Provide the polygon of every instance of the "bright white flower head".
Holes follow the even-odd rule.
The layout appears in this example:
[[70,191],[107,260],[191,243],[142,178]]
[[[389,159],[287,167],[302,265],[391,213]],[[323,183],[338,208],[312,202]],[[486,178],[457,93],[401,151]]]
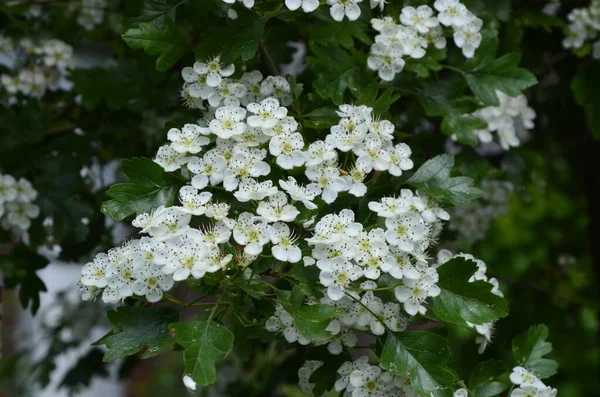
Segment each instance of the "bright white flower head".
[[293,134],[287,134],[275,136],[269,141],[269,150],[271,154],[277,157],[277,164],[284,169],[290,169],[301,166],[306,162],[306,153],[302,151],[304,145],[303,136],[299,133],[295,133]]
[[257,211],[256,209],[257,214],[268,220],[270,222],[275,222],[279,221],[286,222],[293,222],[300,213],[295,206],[288,204],[288,200],[286,194],[283,192],[278,192],[258,204]]
[[287,115],[287,108],[281,107],[278,100],[274,98],[268,98],[258,103],[250,103],[247,107],[248,111],[254,115],[249,116],[247,122],[252,127],[256,127],[268,130],[274,128],[278,123],[282,119]]
[[226,66],[223,65],[220,60],[220,55],[212,59],[206,61],[206,63],[196,63],[194,66],[194,71],[199,74],[206,74],[206,84],[210,87],[216,87],[220,85],[224,77],[228,77],[232,75],[235,71],[235,67],[233,64]]
[[245,246],[244,251],[245,252],[250,255],[257,255],[261,253],[264,245],[270,242],[269,227],[266,221],[262,218],[247,212],[244,212],[238,217],[237,222],[234,228],[233,233],[234,240],[239,244]]
[[313,201],[317,195],[321,194],[322,190],[315,184],[310,184],[306,186],[299,185],[295,179],[290,176],[287,181],[281,179],[279,182],[280,187],[288,193],[292,199],[297,201],[301,201],[307,209],[316,209],[317,207],[313,202]]
[[434,3],[434,8],[439,11],[438,18],[439,22],[445,26],[451,26],[458,27],[467,24],[469,20],[469,12],[466,7],[458,0],[436,0]]
[[194,215],[200,215],[204,214],[205,210],[204,205],[211,199],[212,195],[210,192],[199,192],[197,188],[192,186],[185,186],[180,189],[179,193],[179,197],[182,205],[181,207],[177,207],[180,211]]
[[400,21],[407,26],[414,27],[419,33],[423,34],[428,33],[430,29],[439,25],[438,19],[433,16],[433,10],[428,5],[423,5],[416,8],[408,6],[402,9],[400,17]]
[[241,135],[246,131],[247,127],[246,123],[244,121],[246,114],[246,110],[240,107],[234,107],[224,106],[226,107],[221,107],[216,110],[214,119],[210,121],[209,126],[211,132],[215,134],[220,138],[224,139],[228,139],[235,135]]
[[360,17],[361,13],[359,4],[364,0],[327,0],[327,4],[331,5],[330,14],[334,20],[340,22],[346,17],[351,21],[355,21]]
[[190,158],[185,154],[187,153],[182,153],[174,149],[172,145],[162,145],[159,149],[154,160],[154,162],[160,165],[166,172],[176,171],[188,162]]
[[167,137],[171,143],[171,147],[176,151],[182,153],[188,153],[195,154],[201,151],[203,147],[210,143],[210,139],[202,135],[207,135],[211,132],[207,128],[203,128],[195,124],[185,124],[182,129],[172,128],[167,132]]
[[302,257],[302,253],[300,249],[296,244],[297,237],[294,237],[289,227],[285,223],[277,222],[272,225],[270,231],[270,237],[273,244],[272,251],[273,256],[278,260],[285,262],[296,263],[300,261]]
[[309,13],[315,10],[319,7],[319,0],[285,0],[286,7],[293,11],[301,7],[305,13]]

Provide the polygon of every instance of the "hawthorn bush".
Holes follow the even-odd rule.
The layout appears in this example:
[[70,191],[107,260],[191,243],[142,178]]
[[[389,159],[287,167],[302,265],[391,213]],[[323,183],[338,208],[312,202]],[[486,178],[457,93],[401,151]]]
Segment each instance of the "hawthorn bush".
[[[14,0],[0,5],[0,142],[0,214],[3,284],[32,315],[53,318],[38,330],[48,347],[41,357],[17,331],[4,325],[7,336],[0,375],[8,395],[29,395],[51,383],[57,356],[82,344],[97,327],[109,330],[66,373],[58,385],[74,395],[115,369],[134,395],[164,395],[175,390],[201,396],[323,396],[526,397],[598,395],[596,378],[599,365],[597,280],[600,273],[598,195],[600,97],[598,93],[600,2],[480,0],[326,0],[164,0],[104,1]],[[50,307],[39,307],[46,285],[36,272],[56,260],[80,263],[79,303],[60,293]]]

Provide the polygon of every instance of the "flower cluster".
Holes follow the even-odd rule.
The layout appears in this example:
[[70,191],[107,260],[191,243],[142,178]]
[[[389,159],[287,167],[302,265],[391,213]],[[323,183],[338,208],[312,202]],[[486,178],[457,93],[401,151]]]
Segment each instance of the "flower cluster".
[[[334,20],[339,22],[346,18],[351,21],[355,21],[360,17],[361,13],[360,4],[365,0],[327,0],[327,4],[330,5],[330,15]],[[320,4],[319,0],[285,0],[285,4],[288,9],[293,11],[301,9],[304,13],[310,13],[316,10]],[[379,7],[382,11],[386,2],[387,1],[382,0],[370,0],[370,4],[371,8]],[[247,8],[251,8],[255,5],[255,0],[237,0],[237,2],[241,2]],[[224,2],[232,5],[236,3],[236,0],[221,0]]]
[[467,9],[465,5],[456,0],[436,0],[434,4],[437,16],[432,8],[427,5],[422,5],[416,8],[411,6],[404,7],[399,17],[400,24],[392,17],[388,16],[371,21],[373,28],[379,32],[371,49],[371,53],[368,59],[368,68],[378,72],[379,77],[386,81],[392,81],[396,75],[402,71],[406,63],[405,57],[417,59],[422,58],[426,53],[427,48],[432,45],[438,49],[444,49],[447,44],[444,28],[449,26],[453,31],[454,42],[462,51],[465,57],[469,58],[473,57],[475,50],[480,46],[482,38],[480,31],[484,22]]
[[485,236],[490,227],[493,220],[508,213],[510,195],[513,190],[513,186],[510,182],[498,180],[482,180],[481,185],[484,195],[482,199],[473,201],[466,205],[452,208],[451,213],[452,219],[447,228],[457,232],[461,240],[469,244],[473,244],[485,238]]
[[33,203],[37,196],[37,192],[28,180],[21,178],[17,181],[13,176],[0,174],[0,223],[3,229],[12,231],[19,233],[26,231],[31,226],[31,219],[36,218],[39,214],[39,207]]
[[4,74],[0,75],[0,87],[7,91],[10,95],[20,94],[37,98],[43,97],[47,91],[69,90],[72,84],[67,78],[69,70],[74,64],[73,48],[60,40],[51,39],[35,42],[27,38],[14,42],[8,38],[0,36],[0,47],[5,55],[15,61],[6,66],[15,71],[15,75]]
[[[344,362],[337,371],[338,377],[335,383],[335,390],[338,392],[344,392],[341,396],[348,397],[368,397],[372,396],[383,397],[406,396],[416,396],[415,392],[410,385],[410,381],[408,381],[408,376],[397,376],[387,371],[378,365],[370,365],[369,360],[367,356],[363,356],[355,360]],[[300,389],[306,394],[313,395],[314,384],[309,383],[309,379],[313,372],[324,364],[320,361],[310,360],[305,362],[298,372],[299,384]]]
[[[511,97],[505,94],[500,91],[496,91],[497,96],[500,103],[498,106],[491,106],[476,110],[472,115],[486,122],[487,128],[475,132],[477,138],[481,143],[486,144],[490,143],[496,140],[503,150],[508,150],[512,147],[516,147],[520,146],[519,132],[534,129],[536,113],[528,104],[527,98],[523,95],[516,97]],[[457,139],[454,135],[452,138]]]
[[[181,93],[182,99],[187,107],[203,110],[208,109],[204,119],[209,122],[219,107],[228,106],[233,107],[246,106],[251,103],[259,103],[268,98],[275,98],[280,106],[289,106],[292,100],[291,88],[286,79],[280,76],[270,76],[263,78],[262,74],[257,70],[245,73],[237,81],[231,78],[235,71],[234,65],[223,65],[218,56],[203,63],[199,62],[194,63],[193,67],[186,67],[181,71],[184,82]],[[233,115],[235,120],[239,115]],[[244,118],[245,112],[240,119]]]
[[586,8],[576,8],[571,11],[568,16],[569,24],[566,30],[566,36],[563,42],[564,48],[577,50],[583,48],[586,42],[593,42],[592,47],[592,56],[596,59],[600,59],[600,41],[598,38],[600,31],[600,0],[591,0],[590,5]]
[[[460,257],[475,262],[477,266],[477,270],[469,280],[469,282],[482,281],[486,282],[492,285],[491,293],[492,293],[503,298],[503,294],[499,288],[499,284],[497,278],[489,278],[486,273],[487,271],[487,266],[483,261],[474,257],[473,255],[464,253],[453,255],[450,251],[443,249],[438,252],[437,259],[437,264],[433,265],[437,267],[441,266],[453,258]],[[467,326],[474,328],[479,335],[475,340],[479,347],[479,354],[483,353],[489,343],[491,343],[494,329],[494,323],[474,324],[466,321]]]
[[555,397],[557,394],[557,390],[549,386],[547,386],[534,374],[522,367],[518,366],[513,368],[512,372],[510,375],[510,381],[517,386],[511,393],[510,397]]

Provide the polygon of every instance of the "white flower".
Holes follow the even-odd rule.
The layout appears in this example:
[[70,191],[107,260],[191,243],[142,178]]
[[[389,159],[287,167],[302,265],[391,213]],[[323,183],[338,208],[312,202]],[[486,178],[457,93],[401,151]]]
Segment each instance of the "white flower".
[[166,240],[172,237],[175,237],[185,233],[189,228],[189,223],[191,219],[191,214],[182,211],[180,207],[167,207],[161,206],[154,211],[151,224],[148,228],[148,234],[161,240]]
[[266,221],[262,218],[254,215],[248,212],[244,212],[239,216],[233,231],[234,240],[239,244],[245,246],[244,251],[245,252],[250,255],[257,255],[261,253],[264,245],[270,240],[269,231],[269,227]]
[[345,389],[349,386],[351,373],[355,370],[365,370],[369,365],[367,356],[363,356],[352,362],[345,362],[337,371],[341,378],[337,380],[335,384],[335,391],[341,391]]
[[439,12],[438,17],[439,22],[445,26],[452,26],[457,27],[465,25],[469,20],[469,12],[465,6],[457,0],[436,0],[433,7]]
[[195,124],[185,124],[181,130],[172,127],[168,132],[167,136],[168,140],[172,142],[171,147],[176,151],[182,153],[190,153],[195,154],[201,151],[202,147],[210,143],[210,139],[202,135],[207,135],[211,132],[206,128],[202,128]]
[[207,203],[205,206],[205,215],[209,218],[215,219],[215,220],[224,222],[229,228],[233,228],[235,221],[227,217],[230,209],[230,205],[225,203]]
[[557,390],[550,387],[545,386],[540,388],[533,386],[523,386],[512,391],[510,397],[555,397],[557,394]]
[[204,205],[211,199],[212,195],[210,192],[199,192],[197,188],[192,186],[183,186],[179,192],[179,198],[182,204],[182,207],[177,207],[180,211],[194,215],[200,215],[204,214],[205,210]]
[[290,196],[294,200],[302,202],[307,209],[315,209],[318,207],[312,202],[317,195],[321,194],[321,189],[315,184],[310,184],[306,186],[300,186],[294,178],[290,176],[287,181],[281,179],[279,182],[280,187],[286,191]]
[[393,382],[394,376],[388,372],[384,372],[379,366],[369,366],[360,370],[354,370],[350,376],[350,384],[355,387],[354,391],[352,393],[352,397],[370,397],[385,396],[394,386]]
[[248,125],[265,129],[270,129],[276,126],[279,120],[283,119],[287,114],[287,109],[284,107],[280,107],[279,102],[277,99],[271,97],[264,100],[259,103],[251,103],[247,105],[247,110],[254,115],[248,117],[247,121]]
[[184,153],[179,152],[174,149],[172,145],[164,145],[159,148],[155,158],[154,157],[154,162],[160,165],[165,171],[170,172],[178,170],[181,166],[187,163],[190,158]]
[[358,4],[362,2],[362,0],[327,0],[327,4],[331,5],[330,14],[334,20],[339,22],[343,20],[345,15],[351,22],[357,20],[360,16],[361,12],[360,8]]
[[81,278],[80,282],[85,286],[92,287],[104,288],[108,285],[108,281],[106,277],[107,268],[110,264],[108,256],[104,253],[98,253],[94,258],[92,262],[90,262],[83,266],[81,273]]
[[405,213],[409,211],[411,207],[412,202],[400,197],[401,198],[389,197],[384,197],[379,201],[369,202],[368,206],[371,211],[376,212],[379,217],[389,218],[398,215]]
[[422,217],[414,212],[409,212],[386,219],[385,223],[387,228],[386,235],[387,241],[391,244],[398,246],[402,250],[409,252],[413,251],[416,243],[426,238],[429,229]]
[[339,192],[345,191],[345,182],[341,177],[338,169],[333,167],[325,167],[321,165],[320,166],[307,168],[305,172],[306,176],[322,191],[321,196],[324,201],[329,204],[335,201]]
[[133,286],[133,292],[139,296],[145,296],[148,302],[157,302],[163,297],[163,291],[168,291],[174,286],[174,280],[172,277],[168,276],[161,272],[161,268],[156,266],[145,266],[137,271],[136,276],[136,280]]
[[274,195],[278,191],[276,187],[273,186],[273,182],[269,180],[262,182],[258,182],[251,178],[246,178],[239,183],[238,190],[234,195],[238,201],[243,202],[247,202],[251,200],[257,200],[255,201],[263,200],[265,197]]
[[349,174],[342,177],[345,181],[346,185],[345,189],[351,194],[357,197],[363,197],[367,192],[367,187],[363,182],[366,177],[370,171],[369,166],[363,161],[357,161],[355,165],[348,173]]
[[404,25],[416,28],[419,33],[424,34],[428,32],[432,28],[439,25],[437,18],[433,16],[433,11],[428,5],[422,5],[417,8],[409,6],[402,9],[400,17],[400,20]]
[[39,207],[36,205],[31,203],[19,201],[13,201],[5,204],[5,210],[8,214],[6,220],[9,225],[13,226],[22,231],[28,230],[31,225],[31,219],[35,218],[39,215],[40,211]]
[[522,367],[518,366],[513,368],[512,372],[510,375],[510,379],[513,384],[521,386],[533,386],[537,388],[541,388],[545,386],[544,385],[539,378],[529,371]]
[[204,226],[199,229],[201,234],[200,239],[206,244],[210,246],[214,246],[227,242],[230,238],[232,233],[230,228],[222,221],[217,221],[217,222],[208,226]]
[[272,225],[270,229],[270,239],[273,244],[272,251],[273,256],[277,259],[284,262],[296,263],[300,261],[302,257],[302,253],[299,247],[295,243],[298,237],[294,237],[289,227],[285,223],[277,222]]
[[196,63],[194,66],[194,71],[199,74],[206,74],[206,84],[211,87],[216,87],[220,85],[223,77],[228,77],[232,75],[235,70],[235,66],[232,64],[228,66],[224,66],[220,61],[220,55],[210,60],[205,63]]
[[210,121],[209,126],[210,130],[219,137],[223,139],[228,139],[235,135],[239,135],[245,132],[247,127],[246,123],[244,121],[246,114],[246,110],[240,107],[231,107],[227,106],[225,107],[221,107],[216,110],[214,119]]
[[238,145],[235,149],[234,153],[230,160],[224,176],[223,187],[230,192],[236,189],[240,181],[250,177],[256,178],[257,177],[267,175],[270,173],[270,166],[262,160],[266,155],[266,151],[247,147],[244,145]]
[[282,76],[268,76],[261,84],[261,92],[265,97],[272,96],[276,98],[282,106],[287,106],[292,103],[291,88],[289,84],[286,79]]
[[397,247],[391,246],[390,249],[389,254],[393,256],[394,260],[381,264],[381,270],[388,273],[397,280],[402,280],[403,278],[418,279],[421,275],[417,268],[413,265],[408,254]]
[[239,80],[238,82],[242,84],[246,87],[246,95],[242,98],[241,103],[245,106],[250,103],[256,102],[260,102],[264,96],[261,92],[261,82],[263,81],[263,77],[260,71],[255,70],[250,72],[245,72]]
[[335,150],[334,146],[329,143],[320,140],[316,140],[309,145],[307,151],[307,156],[306,167],[313,167],[325,163],[336,161],[338,157],[337,153]]
[[296,10],[301,7],[305,13],[309,13],[315,10],[319,7],[319,0],[285,0],[285,5],[291,10]]
[[327,288],[327,296],[331,299],[335,301],[342,299],[345,295],[345,289],[351,282],[355,281],[363,275],[362,269],[358,266],[353,264],[342,257],[337,257],[328,262],[327,265],[322,265],[319,277],[320,283]]
[[16,191],[17,184],[15,179],[10,175],[0,175],[0,204],[7,202],[14,201],[17,197],[17,189]]
[[225,171],[227,164],[225,158],[214,151],[209,151],[201,159],[197,157],[192,157],[188,163],[187,166],[190,171],[195,174],[191,181],[191,185],[200,190],[205,188],[209,183],[214,186],[217,185],[223,181]]
[[388,171],[391,175],[397,176],[401,176],[404,171],[412,169],[414,165],[412,160],[410,158],[412,152],[409,146],[404,143],[400,143],[394,146],[393,150],[389,151],[390,165]]
[[275,136],[269,141],[269,150],[271,154],[277,157],[276,163],[283,169],[290,169],[301,166],[305,163],[306,155],[302,150],[304,146],[303,136],[299,133],[292,134],[287,134]]
[[260,202],[256,211],[258,215],[259,215],[271,222],[281,221],[286,222],[293,222],[300,213],[295,206],[288,204],[287,195],[283,192],[278,192],[267,198],[267,200]]
[[268,136],[277,136],[291,134],[297,132],[298,128],[298,123],[293,117],[287,116],[282,119],[277,121],[277,124],[272,128],[262,128],[262,131]]
[[422,36],[426,41],[430,45],[434,45],[438,49],[444,49],[447,45],[447,41],[444,36],[444,32],[442,26],[437,26],[430,29],[428,33],[427,33]]
[[[243,3],[243,5],[247,8],[251,8],[254,6],[255,2],[255,0],[236,0],[239,2]],[[226,3],[231,4],[233,4],[237,1],[235,0],[222,0]]]
[[193,67],[184,67],[181,73],[183,78],[186,83],[184,87],[186,93],[193,98],[199,98],[205,100],[215,91],[214,87],[207,85],[207,73],[200,73],[205,70],[201,63],[195,61]]
[[421,304],[429,297],[437,296],[441,291],[435,284],[435,280],[428,275],[426,275],[419,279],[403,279],[404,285],[394,288],[395,295],[399,302],[404,303],[404,310],[411,315],[415,315],[418,313],[425,314],[427,308]]
[[181,236],[167,240],[164,247],[155,253],[155,264],[162,266],[163,273],[172,275],[173,280],[178,281],[185,280],[191,275],[195,278],[202,278],[207,271],[206,256],[208,248],[202,241],[199,231],[191,228],[187,233]]
[[453,395],[453,397],[468,397],[468,392],[466,389],[462,388],[457,390],[456,390]]
[[405,62],[403,58],[404,53],[403,46],[399,43],[386,44],[382,43],[376,43],[371,46],[371,52],[367,60],[367,64],[370,69],[378,72],[380,78],[385,81],[392,81],[397,73],[401,72],[405,66]]
[[[20,178],[18,182],[14,185],[14,189],[16,192],[16,197],[13,199],[16,200],[26,202],[30,202],[36,199],[38,194],[29,181],[24,178]],[[11,188],[6,186],[0,179],[0,202],[2,202],[2,192],[3,187],[8,190],[11,190]],[[12,192],[5,191],[3,196],[10,196]],[[10,185],[10,179],[8,179],[6,183]],[[8,177],[11,175],[5,175]]]
[[461,48],[465,57],[472,58],[476,49],[480,46],[482,40],[482,36],[480,32],[483,22],[481,19],[475,17],[468,23],[455,29],[454,36],[454,40],[457,47]]
[[230,79],[224,79],[219,86],[215,87],[207,99],[211,107],[218,107],[221,103],[225,106],[237,107],[240,106],[240,98],[243,98],[246,94],[246,87],[241,84],[232,82]]

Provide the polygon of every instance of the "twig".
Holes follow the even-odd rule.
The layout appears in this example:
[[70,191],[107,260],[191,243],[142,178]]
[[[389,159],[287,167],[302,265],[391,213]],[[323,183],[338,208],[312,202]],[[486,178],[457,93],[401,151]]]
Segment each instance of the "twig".
[[262,56],[265,62],[267,67],[271,73],[272,75],[277,76],[279,75],[278,69],[276,65],[268,52],[263,40],[260,40],[259,47]]

